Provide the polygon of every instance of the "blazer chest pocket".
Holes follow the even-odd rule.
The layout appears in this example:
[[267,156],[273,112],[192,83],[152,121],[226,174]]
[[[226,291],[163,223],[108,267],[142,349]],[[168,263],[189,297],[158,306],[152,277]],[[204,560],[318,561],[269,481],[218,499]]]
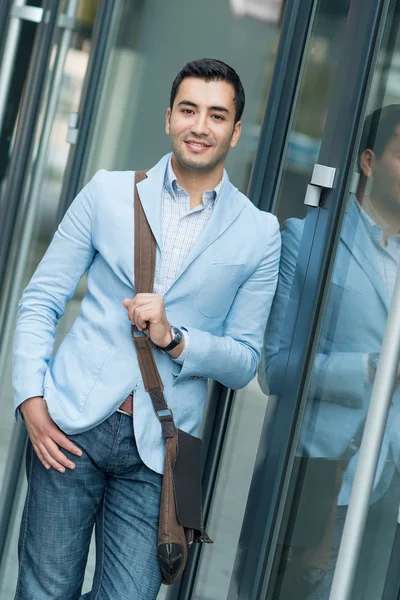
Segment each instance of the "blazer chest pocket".
[[245,264],[236,264],[214,263],[209,267],[201,285],[197,299],[198,303],[198,308],[202,315],[209,318],[225,317],[228,313],[238,289],[243,281],[245,273]]

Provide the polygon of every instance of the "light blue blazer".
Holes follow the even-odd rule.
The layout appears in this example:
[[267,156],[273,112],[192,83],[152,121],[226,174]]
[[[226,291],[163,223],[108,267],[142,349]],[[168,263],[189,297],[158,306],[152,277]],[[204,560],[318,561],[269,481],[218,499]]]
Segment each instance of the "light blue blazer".
[[[126,310],[121,303],[125,297],[134,297],[134,224],[133,220],[134,172],[108,172],[103,170],[98,172],[73,201],[20,301],[13,356],[13,380],[16,409],[26,398],[44,395],[51,417],[65,433],[72,434],[88,430],[108,418],[134,389],[134,430],[139,452],[145,464],[162,474],[164,454],[160,425],[142,382]],[[189,352],[182,366],[174,362],[169,355],[155,350],[157,364],[165,386],[165,397],[174,414],[176,425],[191,434],[198,434],[202,419],[208,377],[234,389],[247,385],[256,373],[260,358],[264,329],[276,287],[280,253],[280,236],[277,218],[259,210],[226,179],[209,221],[186,258],[176,281],[163,297],[169,323],[187,328],[190,338]],[[139,194],[157,243],[158,261],[162,250],[161,212],[163,183],[169,154],[149,171],[147,179],[138,185]],[[82,302],[81,312],[53,358],[52,353],[56,326],[81,278],[87,272],[88,291]]]
[[[368,411],[373,384],[368,381],[368,354],[380,352],[389,309],[389,303],[376,259],[376,250],[356,200],[352,198],[343,225],[330,285],[322,329],[313,367],[306,411],[300,438],[300,449],[314,457],[336,458],[342,455],[364,424]],[[274,389],[275,383],[274,367],[280,346],[286,342],[280,338],[287,310],[294,310],[289,299],[292,288],[297,259],[304,228],[304,220],[288,219],[282,230],[282,253],[279,282],[266,333],[262,366],[260,370],[260,382],[267,381],[273,392],[279,394],[279,390]],[[385,491],[394,469],[393,457],[400,464],[400,390],[396,389],[393,397],[375,482],[375,499]],[[346,473],[340,503],[347,505],[358,457],[357,453],[352,460]],[[381,481],[385,465],[385,481]]]

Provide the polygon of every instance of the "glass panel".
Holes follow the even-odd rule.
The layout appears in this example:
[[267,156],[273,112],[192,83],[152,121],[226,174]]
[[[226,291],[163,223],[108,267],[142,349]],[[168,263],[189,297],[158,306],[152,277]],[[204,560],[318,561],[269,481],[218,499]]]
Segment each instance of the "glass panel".
[[[203,550],[193,597],[197,600],[205,600],[209,598],[227,598],[244,514],[269,396],[269,389],[266,374],[260,371],[259,377],[235,394],[234,405],[225,442],[208,528],[210,535],[216,539],[217,543]],[[305,59],[305,64],[301,79],[298,100],[293,109],[293,124],[288,136],[287,150],[283,162],[282,176],[277,195],[275,212],[282,224],[289,217],[303,218],[307,214],[304,202],[306,187],[309,182],[314,164],[317,159],[321,141],[340,49],[340,33],[343,29],[348,10],[347,3],[330,0],[321,0],[318,5]],[[275,323],[273,336],[266,336],[266,352],[275,352],[280,338],[280,328],[285,320],[286,307],[276,303],[269,321]],[[305,239],[311,236],[314,225],[310,222],[310,230],[306,232]],[[251,590],[246,590],[241,582],[241,593],[250,595]]]
[[[280,534],[280,553],[275,568],[278,576],[266,597],[278,600],[328,600],[339,547],[357,463],[359,447],[367,413],[390,303],[400,299],[392,297],[400,256],[400,89],[398,85],[400,49],[399,25],[400,3],[391,1],[368,102],[368,115],[363,126],[361,141],[355,161],[357,171],[351,174],[353,185],[343,219],[308,391]],[[399,378],[395,384],[389,416],[372,495],[351,600],[378,600],[382,598],[396,527],[400,498],[399,453]],[[295,266],[307,222],[300,218],[288,218],[284,224],[280,281],[273,314],[283,314],[289,302],[289,294],[296,294]],[[270,350],[265,355],[264,370],[268,384],[274,385],[274,353]],[[266,335],[274,336],[279,326],[278,320],[271,319]],[[397,590],[387,597],[397,598]]]
[[[70,147],[67,138],[69,113],[78,111],[90,51],[92,30],[97,8],[98,0],[84,0],[78,4],[77,19],[63,57],[63,36],[65,44],[65,29],[58,29],[49,63],[48,82],[36,134],[35,149],[30,171],[24,193],[26,201],[21,207],[7,274],[8,286],[1,290],[1,299],[4,319],[0,351],[2,370],[0,381],[0,406],[3,417],[0,424],[0,482],[3,478],[8,448],[15,430],[13,424],[13,397],[11,381],[11,351],[14,323],[18,299],[44,253],[53,235],[63,176]],[[0,597],[13,598],[17,571],[17,537],[26,487],[24,477],[20,489],[19,503],[15,508],[9,543],[9,552],[2,571],[4,575],[1,582]],[[3,145],[0,151],[0,179],[5,172],[10,148]],[[60,323],[58,340],[78,306],[72,302],[68,313]],[[15,63],[25,70],[16,72],[17,81],[26,75],[26,64]],[[52,83],[54,74],[58,69],[62,73],[57,87]],[[29,250],[23,260],[21,253],[25,243]],[[52,102],[55,110],[51,117]],[[12,85],[9,92],[15,95]],[[64,2],[62,8],[69,4]],[[13,117],[15,123],[17,112]],[[13,128],[9,126],[7,132]]]
[[[238,18],[237,4],[245,6],[252,3],[231,1],[215,2],[211,0],[185,2],[174,0],[161,4],[156,0],[124,0],[121,4],[121,11],[108,64],[106,78],[101,97],[100,108],[90,149],[89,166],[84,180],[88,180],[100,168],[115,169],[149,168],[170,150],[169,140],[164,131],[165,114],[168,107],[170,90],[174,77],[186,62],[203,56],[216,57],[232,65],[240,75],[246,91],[246,106],[243,119],[243,131],[239,146],[228,155],[227,167],[231,180],[239,189],[246,191],[258,139],[279,32],[277,23],[253,16],[254,9]],[[205,33],[208,41],[204,45]]]

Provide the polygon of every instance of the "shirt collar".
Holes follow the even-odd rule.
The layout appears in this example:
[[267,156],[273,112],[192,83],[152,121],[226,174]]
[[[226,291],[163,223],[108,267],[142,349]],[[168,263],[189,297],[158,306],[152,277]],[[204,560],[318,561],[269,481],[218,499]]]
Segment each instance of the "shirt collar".
[[[179,198],[179,192],[183,192],[187,197],[187,192],[179,185],[175,174],[173,170],[171,157],[168,161],[167,166],[165,177],[164,185],[167,191],[176,202]],[[213,206],[216,202],[219,196],[221,190],[225,181],[226,173],[224,169],[223,175],[220,181],[214,189],[210,190],[206,190],[203,194],[203,204],[206,206]]]

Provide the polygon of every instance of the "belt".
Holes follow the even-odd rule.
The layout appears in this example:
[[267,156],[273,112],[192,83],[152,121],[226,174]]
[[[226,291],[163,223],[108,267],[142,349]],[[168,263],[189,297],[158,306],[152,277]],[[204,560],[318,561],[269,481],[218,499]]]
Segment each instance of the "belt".
[[133,414],[133,394],[131,393],[123,402],[120,406],[118,410],[122,412],[132,416]]

